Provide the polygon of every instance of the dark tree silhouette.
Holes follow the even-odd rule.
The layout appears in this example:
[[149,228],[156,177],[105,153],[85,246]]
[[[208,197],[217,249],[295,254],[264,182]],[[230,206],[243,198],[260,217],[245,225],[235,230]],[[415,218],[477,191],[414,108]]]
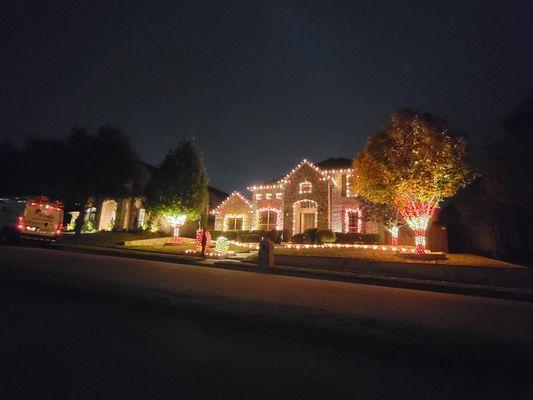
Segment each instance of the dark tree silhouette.
[[501,133],[493,142],[486,146],[481,165],[479,169],[480,175],[475,183],[461,191],[443,211],[441,218],[448,226],[450,238],[459,237],[455,244],[451,238],[450,248],[458,251],[489,252],[496,258],[527,262],[531,260],[532,231],[529,226],[533,216],[533,183],[530,173],[533,163],[533,100],[529,98],[524,100],[513,110],[504,117]]
[[91,134],[82,128],[73,128],[66,140],[32,139],[27,142],[22,155],[23,163],[23,185],[25,194],[41,194],[60,199],[64,202],[73,205],[79,213],[75,231],[80,234],[83,222],[83,214],[87,200],[92,196],[97,201],[104,196],[128,196],[139,193],[146,185],[148,179],[146,169],[136,155],[127,136],[119,129],[109,126],[104,126],[95,134]]
[[208,197],[207,184],[207,177],[200,152],[196,148],[190,139],[182,142],[173,150],[167,154],[158,171],[151,181],[147,190],[148,202],[151,213],[157,217],[164,217],[174,229],[175,239],[179,233],[179,228],[186,220],[196,220],[204,214],[207,206]]

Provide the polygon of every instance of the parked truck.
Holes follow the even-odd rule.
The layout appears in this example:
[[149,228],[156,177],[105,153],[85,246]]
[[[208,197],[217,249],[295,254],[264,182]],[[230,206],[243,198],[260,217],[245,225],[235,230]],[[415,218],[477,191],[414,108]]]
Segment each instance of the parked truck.
[[15,242],[19,239],[26,239],[50,242],[55,241],[62,234],[63,210],[63,204],[57,201],[51,201],[45,196],[0,198],[0,244],[3,244]]

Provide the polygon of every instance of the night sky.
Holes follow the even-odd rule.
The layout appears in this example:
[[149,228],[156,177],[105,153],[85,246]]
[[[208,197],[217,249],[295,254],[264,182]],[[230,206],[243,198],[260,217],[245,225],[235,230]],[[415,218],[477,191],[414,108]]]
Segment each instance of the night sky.
[[158,165],[167,150],[189,135],[195,138],[204,155],[211,185],[229,191],[284,174],[303,158],[319,161],[330,156],[354,157],[368,136],[384,123],[392,111],[408,105],[444,116],[478,143],[486,136],[493,133],[502,115],[533,91],[533,14],[531,1],[268,1],[64,1],[4,1],[1,7],[0,138],[20,143],[31,134],[63,138],[75,124],[92,130],[108,122],[125,129],[142,159]]

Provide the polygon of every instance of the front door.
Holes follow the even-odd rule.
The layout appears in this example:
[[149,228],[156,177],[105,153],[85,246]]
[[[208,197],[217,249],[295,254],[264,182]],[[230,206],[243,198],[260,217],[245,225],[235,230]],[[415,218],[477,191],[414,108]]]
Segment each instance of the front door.
[[316,228],[315,223],[315,213],[302,213],[301,216],[302,220],[301,227],[302,227],[301,231],[303,232],[307,229],[314,228]]

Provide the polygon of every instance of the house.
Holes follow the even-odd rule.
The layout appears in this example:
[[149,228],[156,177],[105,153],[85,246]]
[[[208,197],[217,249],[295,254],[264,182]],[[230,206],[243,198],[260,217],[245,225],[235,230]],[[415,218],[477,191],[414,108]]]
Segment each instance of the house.
[[[142,230],[147,228],[148,216],[148,212],[145,207],[145,198],[141,196],[130,196],[128,197],[106,197],[98,201],[91,197],[87,202],[84,215],[84,224],[90,223],[95,230],[132,231]],[[209,196],[207,213],[229,195],[228,194],[215,188],[208,186],[208,192]],[[189,236],[194,236],[198,227],[198,221],[188,221],[181,229],[182,235]],[[160,223],[162,230],[171,232],[172,228],[162,219]],[[208,229],[213,229],[214,219],[212,216],[208,220]],[[74,211],[70,213],[74,219],[78,216],[78,212]]]
[[335,232],[356,233],[380,233],[378,224],[364,220],[362,213],[361,202],[357,195],[351,192],[352,160],[344,158],[330,158],[315,164],[305,159],[283,177],[249,187],[252,196],[248,198],[237,192],[233,193],[214,209],[210,212],[215,215],[215,230],[229,231],[234,230],[286,230],[291,235],[304,232],[307,228],[330,229]]

